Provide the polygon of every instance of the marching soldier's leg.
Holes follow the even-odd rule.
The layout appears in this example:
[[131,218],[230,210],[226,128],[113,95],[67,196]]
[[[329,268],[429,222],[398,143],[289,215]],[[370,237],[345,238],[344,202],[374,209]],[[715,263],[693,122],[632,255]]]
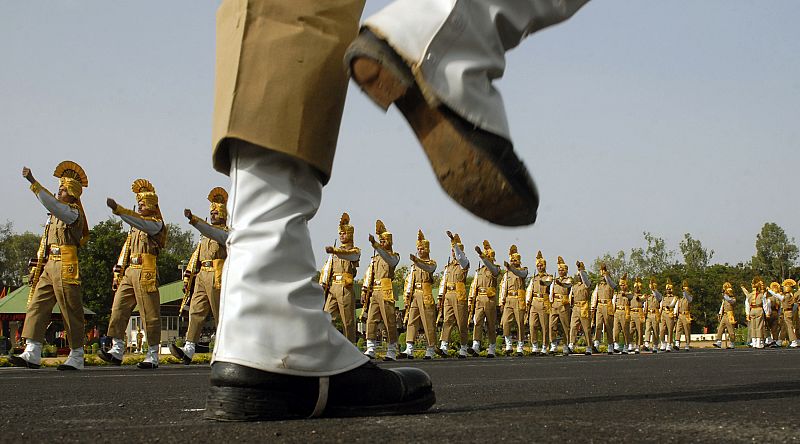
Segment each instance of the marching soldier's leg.
[[[613,342],[613,349],[614,353],[620,352],[618,340],[620,331],[621,321],[619,316],[615,312],[613,319],[613,328],[612,332]],[[609,342],[609,347],[611,347],[611,342]]]
[[487,319],[487,315],[484,304],[478,297],[475,302],[474,319],[472,353],[476,357],[480,349],[483,333],[483,327]]
[[387,331],[387,340],[388,338],[387,351],[384,360],[392,360],[396,359],[398,344],[398,335],[395,305],[393,301],[382,301],[383,311],[382,316],[384,319],[384,324]]
[[562,346],[562,352],[565,351],[570,338],[569,333],[569,321],[571,314],[571,312],[568,307],[564,307],[559,314],[559,322],[561,326],[563,332],[563,336],[562,338],[564,342]]
[[593,342],[592,344],[591,327],[591,320],[587,317],[582,316],[578,319],[580,319],[581,327],[582,327],[585,339],[586,345],[585,355],[592,355],[592,348]]
[[502,314],[501,321],[503,331],[504,343],[505,341],[504,353],[506,356],[510,355],[512,350],[511,329],[511,322],[514,315],[513,309],[510,301],[506,301]]
[[781,316],[783,323],[783,327],[790,342],[789,347],[794,348],[798,348],[797,337],[793,327],[793,320],[791,316],[791,312],[787,314],[790,316],[786,316],[786,313],[782,314]]
[[383,322],[390,334],[391,331],[388,327],[387,320],[383,316],[383,311],[380,306],[384,303],[382,294],[379,290],[375,290],[370,296],[371,298],[367,314],[366,337],[366,349],[364,354],[371,359],[375,359],[375,349],[377,340],[378,328],[378,324]]
[[143,287],[138,279],[133,281],[136,300],[139,306],[141,316],[144,321],[144,327],[147,343],[148,341],[148,348],[144,361],[137,364],[137,368],[148,369],[154,369],[158,367],[159,361],[158,355],[160,350],[161,334],[160,297],[158,290],[152,291],[147,291],[147,288]]
[[458,355],[459,358],[464,358],[467,356],[468,340],[468,331],[469,327],[468,318],[468,307],[466,301],[456,301],[455,318],[459,331],[460,347]]
[[514,308],[514,317],[516,326],[517,340],[516,356],[523,356],[524,346],[524,336],[525,332],[524,323],[524,312],[523,308],[519,306],[519,302]]
[[[115,365],[121,365],[126,345],[126,329],[133,309],[137,302],[133,285],[131,281],[132,269],[127,269],[125,274],[118,287],[113,300],[107,335],[112,338],[112,347],[109,351],[101,350],[98,356],[105,361]],[[138,274],[135,275],[138,281]]]
[[496,306],[491,299],[487,299],[485,310],[487,322],[486,322],[488,345],[487,354],[487,358],[494,358],[495,354],[497,334],[496,325],[497,311]]
[[51,276],[55,267],[50,261],[45,265],[28,306],[21,336],[26,339],[26,348],[20,355],[11,357],[9,361],[15,366],[33,368],[39,368],[41,364],[42,345],[46,328],[51,318],[52,309],[56,302],[53,280]]
[[550,352],[554,352],[556,348],[555,338],[557,337],[558,333],[558,314],[552,310],[547,314],[548,320],[548,335],[550,339]]
[[[436,310],[435,303],[425,304],[422,302],[423,311],[421,319],[427,343],[426,353],[424,359],[432,359],[436,349]],[[424,297],[420,297],[420,299],[424,299]]]
[[446,295],[443,305],[442,328],[440,338],[440,348],[446,352],[448,347],[453,325],[456,324],[456,311],[454,308],[451,298]]
[[189,311],[189,323],[186,335],[186,341],[183,347],[179,348],[174,344],[170,344],[170,350],[172,355],[181,360],[185,364],[190,364],[196,349],[196,345],[200,338],[203,326],[209,313],[211,312],[211,305],[207,285],[208,281],[207,277],[210,275],[213,282],[213,273],[201,272],[197,276],[195,282],[195,287],[190,304]]
[[[574,352],[574,346],[577,340],[578,329],[580,324],[580,309],[576,309],[572,311],[572,315],[570,320],[568,348],[570,353]],[[591,343],[587,346],[591,348]]]
[[[64,363],[57,367],[61,370],[75,370],[84,368],[84,351],[85,337],[84,333],[85,327],[85,323],[80,285],[70,284],[64,284],[59,271],[55,279],[59,283],[52,288],[54,288],[56,300],[61,310],[65,325],[70,351],[68,358]],[[57,267],[60,271],[61,266],[60,262]]]
[[408,321],[406,327],[406,348],[404,353],[408,355],[408,359],[413,359],[414,346],[420,325],[422,321],[422,312],[419,307],[417,298],[413,295],[411,297],[411,305],[409,309]]
[[355,310],[355,302],[353,292],[344,286],[336,285],[342,289],[337,294],[340,315],[342,322],[345,336],[353,343],[356,343]]

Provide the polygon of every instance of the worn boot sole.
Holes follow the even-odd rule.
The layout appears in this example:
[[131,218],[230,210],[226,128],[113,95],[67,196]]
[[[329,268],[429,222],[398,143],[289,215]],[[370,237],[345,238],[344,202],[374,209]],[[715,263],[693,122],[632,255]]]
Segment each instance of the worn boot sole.
[[34,364],[27,361],[17,356],[11,356],[8,360],[13,366],[17,367],[21,367],[33,369],[38,369],[42,366],[39,364]]
[[425,152],[440,184],[446,193],[463,207],[479,217],[495,224],[507,226],[532,225],[536,220],[539,201],[538,192],[526,168],[514,152],[510,141],[477,128],[443,105],[432,107],[427,103],[408,66],[387,43],[365,29],[346,51],[345,64],[351,77],[378,106],[385,110],[393,103],[398,107],[415,133]]
[[192,359],[187,356],[183,350],[179,347],[172,343],[169,347],[170,352],[172,356],[182,361],[182,363],[186,365],[191,365]]

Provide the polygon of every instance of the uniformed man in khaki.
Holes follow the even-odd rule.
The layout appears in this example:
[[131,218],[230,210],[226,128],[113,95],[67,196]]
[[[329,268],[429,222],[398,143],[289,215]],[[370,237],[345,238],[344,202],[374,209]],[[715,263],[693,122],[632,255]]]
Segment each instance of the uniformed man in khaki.
[[578,274],[573,279],[573,284],[570,290],[570,297],[572,309],[570,328],[570,338],[568,348],[568,353],[575,353],[574,347],[577,342],[577,337],[579,328],[582,330],[586,344],[585,355],[592,355],[592,349],[591,323],[590,310],[590,280],[588,274],[582,261],[577,261]]
[[573,284],[573,279],[567,275],[568,267],[561,256],[557,257],[557,268],[558,276],[555,277],[551,286],[549,295],[550,309],[548,322],[549,326],[550,352],[556,352],[557,346],[556,338],[558,337],[558,326],[561,325],[563,335],[564,343],[562,351],[566,354],[570,353],[567,344],[569,341],[569,323],[571,311],[570,298],[570,290]]
[[486,330],[488,343],[487,358],[494,358],[496,345],[496,325],[497,299],[497,280],[500,270],[499,266],[495,264],[495,252],[488,241],[483,240],[483,250],[477,245],[475,249],[479,256],[481,263],[476,270],[470,289],[468,304],[469,314],[474,323],[472,347],[467,352],[474,356],[478,356],[481,348],[482,337],[484,326]]
[[767,335],[765,337],[769,336],[766,346],[773,348],[779,347],[780,319],[780,309],[781,305],[779,299],[775,295],[781,293],[781,285],[777,282],[772,281],[770,284],[765,295],[771,306],[769,314],[765,316],[765,326]]
[[771,310],[771,305],[766,296],[765,286],[763,280],[758,276],[752,279],[752,292],[748,292],[746,288],[741,287],[746,296],[746,301],[749,311],[749,329],[753,348],[758,349],[763,349],[765,345],[765,317]]
[[210,203],[209,223],[192,214],[191,210],[185,208],[184,213],[188,220],[201,234],[201,239],[190,259],[183,277],[184,291],[191,291],[188,307],[180,307],[189,311],[189,323],[186,335],[186,342],[182,348],[174,344],[170,344],[170,351],[173,356],[187,364],[191,362],[204,325],[209,313],[213,316],[216,326],[219,321],[219,306],[222,271],[227,254],[226,243],[228,235],[226,202],[229,194],[221,187],[214,187],[207,197]]
[[406,280],[405,296],[407,313],[406,340],[406,348],[404,352],[409,358],[413,357],[414,340],[420,325],[424,330],[427,346],[423,359],[432,359],[435,353],[444,354],[440,349],[435,347],[436,341],[436,304],[432,292],[433,274],[436,269],[437,264],[430,256],[430,243],[424,236],[423,232],[418,230],[417,255],[411,254],[412,267]]
[[659,330],[660,322],[660,304],[662,299],[662,295],[657,288],[657,283],[655,279],[651,277],[649,281],[649,287],[651,294],[645,299],[644,310],[646,313],[646,318],[643,336],[644,342],[644,350],[656,353],[659,351],[659,342],[661,342],[661,334]]
[[375,359],[375,348],[379,346],[378,335],[378,324],[382,323],[386,331],[388,343],[384,361],[393,361],[397,359],[397,348],[398,334],[394,292],[392,283],[395,273],[395,269],[400,259],[399,254],[393,251],[393,236],[381,220],[377,220],[375,232],[379,239],[378,243],[371,233],[368,239],[375,252],[367,269],[363,282],[361,300],[363,307],[361,312],[366,313],[366,349],[364,354],[372,359]]
[[[549,318],[550,304],[549,299],[550,287],[554,277],[546,272],[546,262],[540,250],[538,251],[536,261],[537,272],[533,277],[529,283],[526,292],[526,299],[529,309],[529,318],[530,338],[532,345],[532,353],[548,354],[548,350],[547,346],[549,327]],[[542,338],[542,346],[541,351],[538,347],[538,333],[541,332]]]
[[660,351],[670,352],[673,350],[673,346],[675,330],[675,323],[676,315],[674,310],[677,301],[673,291],[673,284],[668,277],[665,287],[665,293],[660,303],[661,321],[659,327],[661,343]]
[[785,279],[782,284],[782,292],[776,292],[770,289],[773,297],[779,301],[780,305],[780,325],[779,342],[782,342],[784,338],[788,338],[790,342],[788,347],[793,348],[798,348],[798,342],[794,324],[794,316],[795,312],[794,308],[797,303],[794,293],[794,287],[798,284],[792,279]]
[[600,278],[593,292],[591,306],[594,319],[595,328],[593,345],[597,350],[600,344],[601,330],[605,332],[605,339],[608,354],[613,354],[613,350],[612,327],[614,312],[613,298],[614,294],[614,288],[613,283],[610,278],[605,264],[601,264],[600,271]]
[[[629,332],[628,328],[630,321],[630,300],[634,296],[629,290],[627,272],[622,277],[617,285],[611,285],[617,290],[612,297],[612,305],[614,306],[613,329],[613,352],[619,354],[628,354],[627,347],[630,343]],[[621,332],[624,342],[620,348],[618,339]]]
[[722,300],[718,315],[719,321],[719,326],[717,332],[716,341],[713,345],[718,348],[722,348],[722,340],[723,334],[727,329],[727,340],[728,344],[726,348],[730,349],[734,349],[735,345],[735,329],[736,323],[734,311],[736,300],[734,296],[733,288],[731,282],[725,282],[722,287]]
[[355,308],[355,299],[353,289],[354,280],[361,255],[360,249],[353,244],[354,227],[350,223],[350,218],[347,213],[343,213],[339,222],[338,233],[340,246],[327,246],[325,250],[329,256],[320,274],[319,282],[325,291],[326,301],[324,308],[334,319],[338,318],[342,321],[343,333],[351,342],[356,343]]
[[691,322],[693,319],[690,310],[690,304],[693,299],[687,280],[684,280],[682,284],[682,293],[677,299],[674,311],[676,315],[677,323],[675,339],[675,345],[676,349],[680,349],[680,341],[681,335],[682,333],[685,337],[686,342],[684,350],[689,352],[690,348],[691,336]]
[[443,277],[440,286],[439,296],[442,307],[441,313],[442,325],[440,349],[447,354],[452,327],[456,327],[459,333],[460,347],[457,357],[462,359],[467,357],[469,328],[468,321],[468,308],[466,284],[466,280],[470,265],[465,253],[464,248],[459,235],[448,231],[447,234],[451,242],[451,258],[445,268]]
[[633,295],[630,301],[630,312],[629,335],[630,341],[628,344],[628,351],[639,355],[643,342],[643,338],[645,318],[644,306],[647,298],[642,292],[642,283],[640,278],[636,276],[633,286]]
[[[525,292],[525,280],[528,274],[528,268],[521,266],[521,258],[516,245],[511,245],[509,252],[509,261],[505,262],[506,272],[501,280],[499,299],[502,313],[501,322],[505,343],[504,355],[509,356],[523,356],[524,338],[524,315],[526,311]],[[516,328],[517,340],[516,352],[514,352],[511,334],[512,327]]]
[[65,362],[58,366],[58,370],[77,370],[84,368],[84,320],[77,250],[88,239],[89,229],[80,199],[84,187],[88,186],[87,176],[79,165],[70,161],[63,161],[55,169],[54,176],[60,180],[57,195],[53,195],[37,181],[26,166],[21,173],[31,184],[30,188],[49,213],[35,263],[32,268],[29,282],[31,287],[22,334],[26,341],[26,348],[20,355],[9,358],[12,365],[30,368],[40,368],[45,331],[51,319],[53,306],[57,303],[61,310],[70,350],[69,356]]
[[126,343],[126,330],[133,308],[138,305],[143,322],[148,346],[145,359],[136,366],[142,369],[154,369],[158,367],[158,355],[161,339],[160,298],[158,288],[156,260],[161,250],[166,247],[167,231],[158,203],[158,197],[152,184],[144,179],[137,179],[132,185],[132,191],[136,194],[137,210],[134,212],[119,205],[111,198],[107,199],[107,206],[131,228],[117,262],[112,287],[115,291],[107,335],[112,338],[112,347],[109,351],[101,350],[98,357],[114,365],[121,365]]

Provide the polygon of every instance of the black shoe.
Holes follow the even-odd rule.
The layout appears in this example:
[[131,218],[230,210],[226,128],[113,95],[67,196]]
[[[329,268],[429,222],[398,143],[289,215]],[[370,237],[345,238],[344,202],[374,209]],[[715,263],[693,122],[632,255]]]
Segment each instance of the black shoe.
[[183,350],[179,347],[177,347],[173,342],[169,347],[171,354],[176,358],[182,361],[184,365],[189,365],[193,360],[187,356]]
[[716,343],[711,344],[713,345],[713,347],[717,348],[721,348],[721,344],[719,344],[715,342]]
[[450,356],[444,351],[440,349],[442,348],[435,348],[435,353],[441,357],[446,358]]
[[382,359],[383,361],[388,362],[395,362],[396,360],[396,359],[385,356]]
[[486,358],[495,358],[495,354],[492,354],[487,352]]
[[479,355],[477,351],[470,347],[470,348],[467,349],[467,351],[471,356],[476,357]]
[[466,359],[467,355],[457,354],[457,358],[460,359]]
[[591,349],[593,353],[600,353],[597,347],[593,345],[592,345]]
[[41,366],[41,364],[35,364],[31,363],[24,359],[18,356],[11,356],[8,360],[13,366],[34,369],[39,369]]
[[431,360],[432,358],[432,356],[426,355],[424,355],[422,359],[425,360]]
[[657,348],[653,348],[652,351],[653,354],[657,354],[659,351],[659,349]]
[[138,363],[137,364],[137,368],[142,369],[157,369],[159,364],[155,364],[150,362],[143,361]]
[[398,359],[413,359],[413,357],[411,358],[409,358],[408,354],[407,354],[404,352],[399,352],[397,355]]
[[77,368],[70,365],[61,364],[57,366],[57,370],[60,371],[75,371],[79,370]]
[[613,355],[614,353],[612,349],[608,349],[607,354],[609,355]]
[[524,355],[524,353],[522,352],[516,352],[515,356],[518,357],[523,357]]
[[99,350],[98,357],[104,361],[111,364],[116,366],[120,366],[122,364],[122,360],[116,358],[108,352],[103,350]]
[[432,106],[426,101],[410,67],[387,42],[365,28],[346,50],[344,60],[348,74],[374,102],[385,110],[394,102],[416,134],[444,191],[463,207],[479,217],[499,225],[511,226],[530,225],[536,220],[539,201],[538,192],[524,164],[517,156],[510,141],[477,127],[443,105]]
[[[310,418],[320,397],[320,378],[295,376],[272,373],[226,362],[217,362],[212,365],[209,390],[204,417],[208,419],[223,421],[252,421]],[[420,413],[429,409],[436,401],[430,378],[424,371],[413,368],[381,369],[370,361],[357,368],[328,378],[327,403],[316,413],[320,416],[334,417],[376,416]]]
[[587,348],[584,354],[591,357],[592,353],[591,349]]

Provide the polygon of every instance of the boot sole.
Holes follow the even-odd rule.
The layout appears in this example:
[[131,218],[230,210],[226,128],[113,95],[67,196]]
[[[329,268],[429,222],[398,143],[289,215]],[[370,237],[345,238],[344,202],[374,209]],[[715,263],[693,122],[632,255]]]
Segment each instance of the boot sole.
[[187,357],[184,351],[174,344],[170,344],[170,352],[172,356],[182,361],[182,363],[186,365],[191,365],[192,359]]
[[39,369],[41,366],[41,364],[34,364],[27,361],[17,356],[11,356],[8,360],[13,366],[18,367],[33,369]]
[[[295,407],[286,394],[274,393],[256,389],[237,387],[218,387],[212,386],[209,391],[204,418],[211,420],[230,422],[263,421],[298,419],[308,418],[310,412],[303,413],[294,411]],[[417,399],[402,403],[362,406],[327,406],[322,417],[356,417],[402,415],[423,413],[435,404],[435,393],[431,391]]]
[[351,77],[371,99],[385,111],[393,102],[405,117],[421,144],[443,190],[460,205],[477,216],[493,223],[506,226],[520,226],[533,224],[536,220],[539,201],[538,192],[526,168],[516,155],[510,142],[501,137],[479,129],[444,106],[432,107],[428,105],[407,65],[387,44],[368,31],[363,31],[345,53],[345,63]]

